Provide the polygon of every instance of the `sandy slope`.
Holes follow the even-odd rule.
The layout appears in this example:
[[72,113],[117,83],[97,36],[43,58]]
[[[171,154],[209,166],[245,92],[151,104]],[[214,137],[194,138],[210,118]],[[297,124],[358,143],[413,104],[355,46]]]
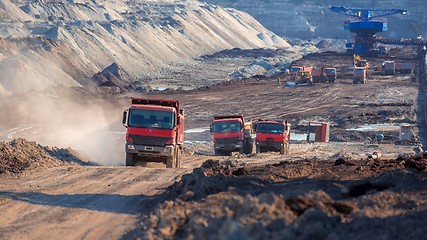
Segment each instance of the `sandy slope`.
[[[136,80],[147,81],[169,75],[158,71],[174,64],[191,64],[194,58],[226,49],[237,48],[247,49],[256,48],[287,48],[291,46],[284,40],[265,28],[249,15],[236,10],[223,8],[194,1],[100,1],[97,5],[93,2],[72,3],[65,2],[48,3],[24,1],[16,5],[7,1],[2,1],[9,4],[0,4],[0,9],[11,13],[4,18],[11,20],[21,19],[21,21],[5,21],[0,27],[0,37],[8,39],[1,39],[0,62],[0,70],[8,69],[13,72],[19,72],[18,76],[10,75],[0,80],[1,87],[10,92],[19,92],[62,84],[69,86],[71,80],[81,82],[115,62],[121,68],[131,77],[122,84],[126,86]],[[38,64],[52,66],[53,70],[49,78],[36,69]],[[41,56],[35,57],[26,55],[28,49]],[[10,7],[14,7],[21,12],[9,11]],[[25,22],[24,16],[35,19]],[[26,62],[28,67],[22,66],[21,62]],[[19,63],[13,59],[22,59]],[[22,11],[16,6],[20,5]]]

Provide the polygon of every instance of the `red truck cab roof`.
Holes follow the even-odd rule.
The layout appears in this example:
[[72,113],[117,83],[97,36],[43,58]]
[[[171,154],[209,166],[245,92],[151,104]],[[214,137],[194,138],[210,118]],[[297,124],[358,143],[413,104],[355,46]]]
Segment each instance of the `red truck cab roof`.
[[222,119],[214,120],[215,123],[220,122],[234,122],[239,121],[237,122],[242,122],[242,119],[238,118],[234,118],[232,119]]

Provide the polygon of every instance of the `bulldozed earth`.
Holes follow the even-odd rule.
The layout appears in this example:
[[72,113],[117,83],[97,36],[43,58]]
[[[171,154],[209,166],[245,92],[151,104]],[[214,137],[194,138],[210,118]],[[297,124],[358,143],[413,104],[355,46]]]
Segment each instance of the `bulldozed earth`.
[[[425,125],[424,79],[420,74],[387,76],[380,74],[381,63],[386,57],[369,58],[368,84],[352,84],[349,66],[353,64],[353,56],[332,52],[307,55],[297,63],[315,66],[327,63],[338,68],[338,80],[333,84],[316,84],[312,86],[286,87],[286,76],[225,81],[192,90],[171,90],[110,96],[95,100],[114,123],[107,131],[123,133],[107,139],[110,150],[123,154],[124,134],[120,124],[122,110],[130,105],[130,96],[179,99],[186,111],[186,140],[181,169],[167,169],[162,165],[150,164],[146,167],[125,167],[123,155],[112,164],[99,164],[103,159],[88,160],[69,149],[47,147],[21,139],[0,145],[0,212],[0,239],[55,239],[65,236],[71,239],[313,239],[402,239],[423,239],[426,233],[427,187],[427,157],[423,152]],[[254,120],[262,118],[287,119],[292,125],[290,154],[266,153],[245,155],[234,152],[231,156],[214,156],[212,138],[208,130],[214,114],[244,113],[246,117]],[[326,121],[331,124],[330,143],[309,143],[303,139],[292,139],[292,135],[308,133],[308,121]],[[12,136],[33,139],[42,136],[44,127],[33,125],[30,129],[20,128]],[[418,53],[413,49],[404,49],[387,57],[418,62]],[[399,124],[410,124],[415,137],[409,142],[399,142]],[[9,106],[2,106],[2,120],[16,119],[8,125],[12,128],[22,124]],[[195,71],[218,71],[210,68],[213,64],[206,64]],[[369,141],[378,133],[385,135],[382,142]],[[75,90],[74,97],[78,100],[81,92]],[[7,130],[2,130],[1,136],[11,135]],[[1,104],[13,103],[13,97]],[[237,61],[239,57],[234,56],[228,61]]]

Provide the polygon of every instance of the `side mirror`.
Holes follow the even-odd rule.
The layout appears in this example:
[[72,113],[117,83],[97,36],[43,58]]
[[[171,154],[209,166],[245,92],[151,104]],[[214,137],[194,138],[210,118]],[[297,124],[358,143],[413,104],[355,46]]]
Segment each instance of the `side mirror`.
[[124,109],[122,121],[123,126],[127,128],[128,126],[127,122],[129,109],[126,109],[125,111]]
[[210,133],[213,133],[213,125],[210,125]]
[[177,121],[177,125],[180,125],[181,121],[181,119],[178,115]]

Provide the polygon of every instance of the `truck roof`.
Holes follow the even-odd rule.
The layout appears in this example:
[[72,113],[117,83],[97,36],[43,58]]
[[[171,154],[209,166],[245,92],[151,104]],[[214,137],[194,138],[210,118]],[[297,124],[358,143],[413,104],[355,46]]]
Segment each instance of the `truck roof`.
[[240,119],[243,123],[245,120],[243,114],[236,114],[234,115],[219,115],[213,116],[214,120],[214,121],[223,120],[229,120]]
[[284,121],[274,120],[258,120],[258,124],[261,123],[276,124],[282,124],[286,123]]

